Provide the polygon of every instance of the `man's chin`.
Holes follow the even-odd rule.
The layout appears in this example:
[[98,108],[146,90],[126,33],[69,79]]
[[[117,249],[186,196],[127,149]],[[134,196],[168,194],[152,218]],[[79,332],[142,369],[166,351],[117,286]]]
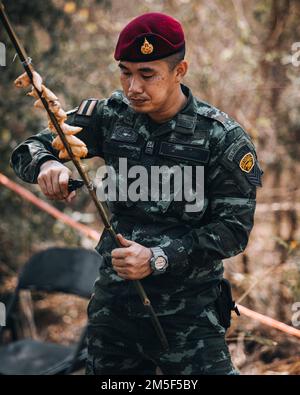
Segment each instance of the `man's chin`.
[[135,104],[130,102],[130,107],[135,111],[139,113],[147,113],[151,111],[151,105],[150,107],[148,103],[139,104]]

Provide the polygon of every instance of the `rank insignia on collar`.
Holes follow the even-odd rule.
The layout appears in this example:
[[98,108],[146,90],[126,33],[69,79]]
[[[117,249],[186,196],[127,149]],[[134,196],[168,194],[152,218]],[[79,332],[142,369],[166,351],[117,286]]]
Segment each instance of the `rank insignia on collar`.
[[248,152],[242,157],[239,163],[239,166],[241,170],[247,173],[250,173],[254,166],[255,162],[255,160],[253,154],[250,152]]
[[152,53],[154,49],[152,44],[148,42],[146,38],[145,39],[143,45],[141,46],[141,50],[142,54],[147,55]]

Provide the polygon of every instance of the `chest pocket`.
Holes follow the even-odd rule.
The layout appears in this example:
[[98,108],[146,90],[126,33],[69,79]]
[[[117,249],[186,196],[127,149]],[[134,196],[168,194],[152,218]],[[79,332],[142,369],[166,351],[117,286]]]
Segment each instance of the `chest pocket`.
[[104,141],[103,146],[104,156],[108,163],[111,156],[118,157],[123,157],[137,161],[140,159],[141,153],[141,148],[137,145],[138,137],[138,133],[134,129],[130,127],[117,124],[114,129],[109,140]]
[[[204,197],[204,192],[205,172],[203,168],[208,164],[210,157],[210,151],[202,146],[180,143],[175,143],[167,141],[160,142],[158,153],[158,165],[166,165],[170,167],[174,166],[178,166],[181,168],[181,172],[174,177],[174,184],[176,176],[178,178],[182,177],[182,187],[179,195],[183,199],[178,201],[176,197],[178,193],[174,186],[174,191],[173,204],[166,205],[165,207],[167,211],[173,211],[176,216],[191,221],[197,217],[198,219],[203,215],[205,208],[202,204]],[[201,167],[203,169],[197,169],[197,167]],[[195,216],[195,211],[198,214]]]

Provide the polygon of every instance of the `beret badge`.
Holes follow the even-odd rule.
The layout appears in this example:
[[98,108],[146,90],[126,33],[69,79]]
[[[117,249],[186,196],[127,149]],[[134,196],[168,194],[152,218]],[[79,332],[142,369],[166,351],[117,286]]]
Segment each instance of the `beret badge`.
[[152,44],[148,42],[146,38],[145,39],[143,45],[141,46],[141,50],[142,54],[147,55],[152,53],[154,49]]

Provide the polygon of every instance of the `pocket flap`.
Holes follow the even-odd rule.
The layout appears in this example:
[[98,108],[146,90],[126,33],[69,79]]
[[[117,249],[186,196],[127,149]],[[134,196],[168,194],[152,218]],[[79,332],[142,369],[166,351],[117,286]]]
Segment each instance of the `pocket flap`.
[[210,151],[201,147],[192,146],[188,145],[173,143],[165,142],[161,142],[159,150],[159,155],[192,161],[199,163],[203,163],[204,164],[208,162],[209,158]]
[[114,155],[120,157],[127,157],[131,159],[137,160],[140,158],[141,152],[141,148],[135,145],[131,145],[127,143],[125,143],[114,141],[107,141],[103,143],[103,149],[104,153],[106,153]]

